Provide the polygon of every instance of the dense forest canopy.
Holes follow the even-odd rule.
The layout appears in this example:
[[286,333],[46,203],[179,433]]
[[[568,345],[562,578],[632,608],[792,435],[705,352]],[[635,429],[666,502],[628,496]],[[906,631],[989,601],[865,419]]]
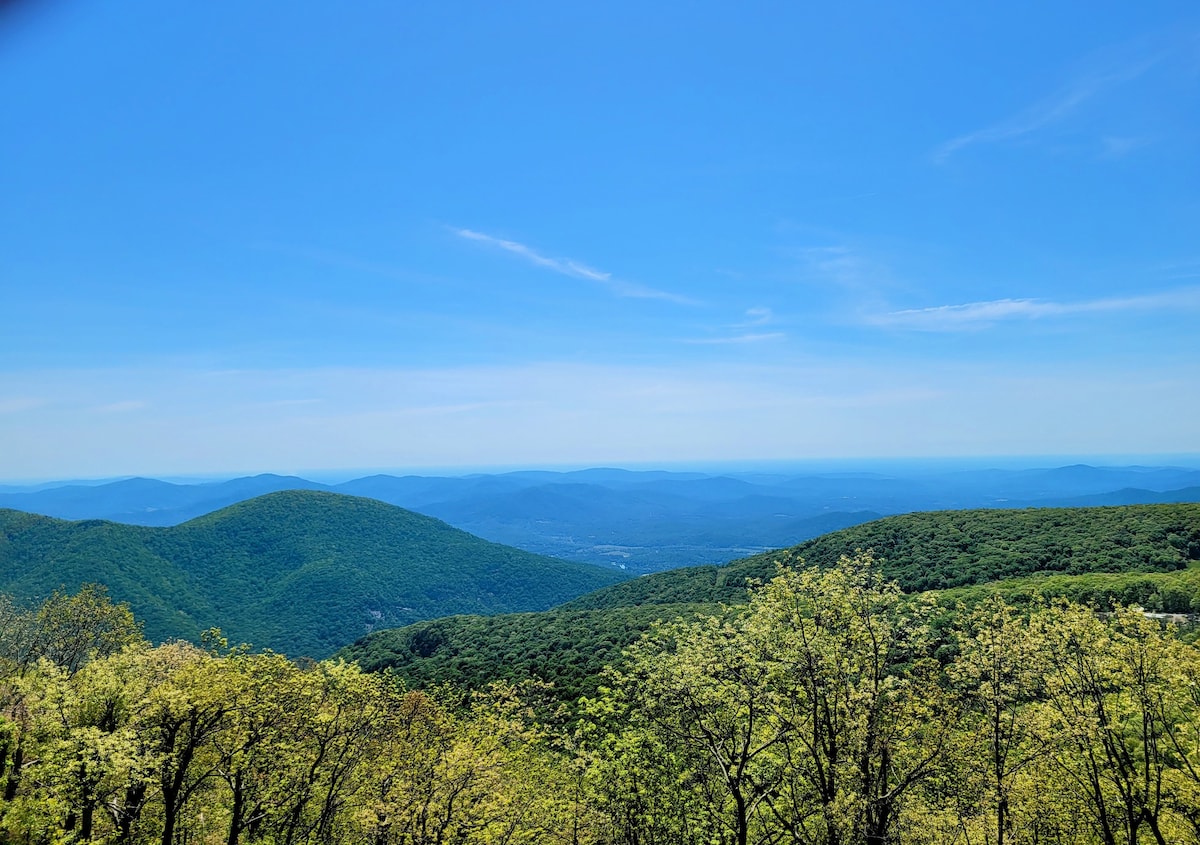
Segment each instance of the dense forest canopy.
[[369,631],[455,613],[481,613],[543,609],[626,577],[616,570],[548,558],[482,540],[434,519],[369,499],[316,491],[284,491],[249,500],[173,527],[142,527],[99,521],[70,522],[0,509],[0,590],[31,600],[62,586],[73,589],[92,581],[104,583],[116,599],[129,602],[153,641],[181,638],[195,641],[208,627],[221,626],[232,638],[296,656],[324,657]]
[[873,552],[886,579],[895,579],[905,592],[915,593],[935,585],[952,588],[949,608],[960,600],[971,606],[998,592],[1010,603],[1025,605],[1039,597],[1060,596],[1106,608],[1135,603],[1157,612],[1200,612],[1200,570],[1190,568],[1200,556],[1200,504],[1092,508],[920,513],[891,517],[829,534],[784,551],[750,557],[719,567],[693,567],[641,577],[592,592],[547,612],[489,617],[463,616],[428,621],[399,629],[373,633],[339,653],[369,669],[391,668],[412,684],[449,683],[481,688],[491,681],[532,677],[551,682],[566,702],[597,688],[600,672],[657,620],[717,611],[719,603],[738,605],[746,603],[751,586],[774,577],[777,565],[827,567],[860,549]]
[[897,515],[832,532],[783,550],[756,555],[718,567],[696,567],[651,575],[581,596],[562,607],[583,609],[660,602],[699,601],[743,601],[748,583],[773,576],[775,563],[782,559],[826,566],[859,549],[873,551],[887,577],[896,580],[906,592],[955,587],[1041,573],[1142,572],[1176,571],[1200,559],[1200,504],[1164,504],[1111,507],[944,511]]
[[203,647],[177,641],[154,647],[142,640],[127,606],[111,604],[101,589],[57,595],[35,610],[0,602],[0,832],[13,843],[273,843],[687,845],[930,843],[1200,843],[1200,651],[1134,608],[1105,613],[1066,601],[1036,602],[1022,611],[993,596],[939,629],[937,598],[909,599],[863,554],[822,569],[782,569],[741,607],[654,626],[572,713],[553,708],[538,684],[497,684],[469,696],[448,686],[414,691],[388,673],[368,673],[341,661],[297,664],[278,655],[231,648],[214,633]]
[[[129,607],[95,585],[56,593],[37,607],[0,599],[0,836],[27,845],[74,842],[267,844],[332,843],[503,845],[552,842],[576,845],[867,845],[871,843],[1200,843],[1200,657],[1192,631],[1149,618],[1140,609],[1190,611],[1200,607],[1200,506],[918,514],[849,529],[777,554],[618,584],[546,613],[447,617],[366,638],[347,651],[358,663],[299,661],[230,644],[219,632],[154,646]],[[267,569],[281,558],[252,524],[226,514],[188,526],[194,538],[244,525],[237,552]],[[308,532],[306,542],[335,546],[343,535]],[[300,518],[279,499],[278,523]]]

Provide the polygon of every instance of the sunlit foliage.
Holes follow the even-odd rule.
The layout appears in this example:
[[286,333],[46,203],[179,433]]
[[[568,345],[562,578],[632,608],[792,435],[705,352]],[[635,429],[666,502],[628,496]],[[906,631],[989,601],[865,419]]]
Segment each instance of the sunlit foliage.
[[966,845],[1200,843],[1200,651],[1136,607],[1103,612],[1057,599],[1012,607],[997,595],[949,612],[931,596],[907,597],[863,553],[822,569],[781,569],[744,604],[656,626],[631,647],[594,693],[562,711],[540,683],[509,681],[472,693],[445,686],[408,689],[394,676],[332,661],[302,664],[228,644],[214,631],[201,646],[177,641],[154,647],[142,640],[128,611],[91,586],[76,595],[57,594],[35,610],[0,601],[0,841],[33,845],[76,843],[279,845],[358,843],[377,845],[722,845],[940,843]]

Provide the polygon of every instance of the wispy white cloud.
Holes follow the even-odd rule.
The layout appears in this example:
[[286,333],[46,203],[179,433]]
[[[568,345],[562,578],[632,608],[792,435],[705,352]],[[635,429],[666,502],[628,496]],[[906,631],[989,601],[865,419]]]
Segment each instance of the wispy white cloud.
[[140,400],[127,400],[109,403],[94,407],[92,410],[97,413],[126,413],[141,410],[148,407],[148,403]]
[[835,246],[815,247],[805,248],[801,253],[802,257],[811,270],[825,279],[846,286],[854,286],[860,283],[869,270],[868,262],[849,248],[841,245]]
[[787,334],[780,332],[771,332],[769,333],[747,333],[739,335],[723,337],[698,339],[689,339],[682,342],[691,344],[708,345],[747,344],[784,339]]
[[720,327],[712,327],[713,336],[707,337],[682,339],[678,342],[694,345],[731,345],[750,344],[781,340],[787,337],[786,333],[778,331],[762,331],[763,328],[775,322],[775,316],[770,308],[763,306],[756,306],[746,309],[743,320]]
[[460,228],[453,231],[462,238],[487,244],[515,254],[538,266],[544,267],[564,275],[600,282],[609,282],[612,274],[591,268],[575,260],[553,258],[542,255],[530,247],[521,243],[492,236],[471,230]]
[[259,403],[263,408],[282,408],[306,406],[320,404],[323,400],[319,398],[295,398],[291,399],[280,399],[267,401]]
[[701,304],[698,300],[681,295],[619,280],[610,280],[605,283],[616,294],[624,297],[661,300],[681,305],[696,306]]
[[853,293],[856,298],[876,297],[880,289],[894,286],[893,276],[888,266],[860,250],[844,244],[801,248],[798,254],[807,278],[825,287],[833,286]]
[[1138,78],[1160,61],[1162,55],[1150,55],[1075,79],[1057,92],[1013,116],[992,125],[952,138],[936,148],[932,156],[935,162],[942,163],[956,153],[970,146],[1011,141],[1031,135],[1065,120],[1077,111],[1082,105],[1108,90]]
[[741,322],[735,325],[736,328],[749,328],[771,324],[774,320],[774,316],[772,310],[767,307],[760,306],[747,309],[745,313],[745,319]]
[[618,296],[633,298],[654,299],[689,305],[698,304],[695,300],[665,291],[616,279],[610,273],[596,269],[573,259],[548,257],[524,244],[463,228],[454,228],[453,232],[460,237],[503,250],[518,256],[532,264],[566,276],[598,283],[607,287]]
[[869,317],[867,322],[882,326],[923,331],[958,331],[984,327],[1006,320],[1027,320],[1095,313],[1141,312],[1200,308],[1200,288],[1187,288],[1142,296],[1107,298],[1076,302],[1057,302],[1034,299],[1004,299],[894,311]]

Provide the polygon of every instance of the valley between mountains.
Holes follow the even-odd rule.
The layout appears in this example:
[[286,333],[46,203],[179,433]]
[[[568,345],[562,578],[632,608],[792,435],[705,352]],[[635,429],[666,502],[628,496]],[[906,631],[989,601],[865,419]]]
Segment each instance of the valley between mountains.
[[317,490],[291,490],[258,496],[176,525],[155,527],[0,511],[0,609],[0,828],[7,840],[28,843],[396,843],[664,845],[998,841],[1064,843],[1200,842],[1200,750],[1196,613],[1200,612],[1200,503],[927,511],[889,516],[720,565],[699,565],[635,577],[620,569],[546,557],[480,539],[438,520],[371,499]]
[[329,484],[299,477],[264,474],[210,483],[133,478],[102,482],[0,487],[0,507],[69,520],[97,519],[144,526],[174,526],[257,496],[289,490],[314,490],[369,498],[439,519],[476,536],[539,554],[614,567],[635,575],[698,564],[716,564],[779,548],[884,516],[910,512],[990,508],[1075,507],[1200,501],[1200,470],[1185,467],[1072,465],[1043,468],[980,469],[901,462],[857,471],[800,466],[736,472],[650,471],[598,468],[566,472],[528,471],[446,477],[380,474]]
[[659,618],[747,601],[747,588],[772,578],[778,565],[831,567],[841,557],[869,550],[904,591],[950,590],[955,597],[975,598],[990,590],[1023,597],[1046,592],[1104,604],[1136,602],[1155,609],[1187,613],[1200,605],[1192,563],[1200,556],[1200,504],[942,511],[896,515],[831,532],[787,549],[745,557],[723,565],[697,565],[635,578],[616,568],[557,559],[482,540],[436,519],[371,499],[316,490],[289,490],[259,496],[173,526],[136,526],[95,519],[65,520],[0,509],[0,591],[28,603],[91,583],[103,585],[114,601],[127,602],[151,641],[198,640],[203,631],[218,627],[229,640],[297,657],[323,659],[337,651],[371,669],[390,668],[419,683],[448,681],[478,686],[493,680],[535,677],[558,682],[567,696]]
[[452,614],[541,610],[627,577],[618,570],[559,560],[484,541],[432,518],[373,500],[318,491],[283,491],[251,499],[173,527],[142,527],[97,520],[67,521],[12,511],[0,511],[0,590],[22,599],[38,599],[61,587],[73,592],[85,583],[105,584],[114,600],[127,602],[154,642],[178,638],[195,641],[204,630],[217,627],[233,640],[299,657],[323,658],[369,631]]

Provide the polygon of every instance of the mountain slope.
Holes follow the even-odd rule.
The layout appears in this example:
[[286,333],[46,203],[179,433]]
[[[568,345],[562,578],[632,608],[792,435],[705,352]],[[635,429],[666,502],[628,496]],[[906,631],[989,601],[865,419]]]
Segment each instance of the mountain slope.
[[775,548],[790,546],[822,533],[891,514],[977,508],[1069,507],[1200,501],[1200,470],[1181,467],[1100,467],[1080,465],[1038,469],[951,469],[932,462],[878,467],[888,472],[811,472],[780,465],[773,471],[736,472],[727,474],[636,471],[598,468],[573,472],[529,471],[455,477],[373,476],[327,485],[292,477],[261,475],[222,482],[183,484],[133,478],[101,484],[69,483],[0,488],[0,506],[66,519],[101,519],[141,525],[172,526],[254,496],[289,489],[316,489],[369,497],[438,518],[484,539],[563,559],[616,566],[638,574],[700,564],[716,564]]
[[1168,504],[1113,507],[946,511],[897,515],[832,532],[779,552],[770,552],[739,560],[722,567],[699,567],[655,574],[589,594],[563,606],[572,610],[658,602],[741,601],[748,580],[772,578],[776,560],[826,566],[859,549],[873,551],[887,578],[897,580],[905,592],[949,588],[1045,572],[1076,574],[1095,572],[1174,571],[1200,558],[1200,504]]
[[369,631],[449,614],[539,610],[624,577],[612,570],[548,558],[481,540],[437,520],[372,500],[316,491],[285,491],[258,497],[174,527],[152,528],[97,521],[71,522],[0,510],[0,590],[34,599],[62,585],[72,589],[90,580],[106,584],[115,599],[129,601],[151,639],[192,638],[210,626],[221,626],[228,638],[297,655],[321,657]]
[[874,551],[886,577],[897,580],[906,591],[964,587],[1015,578],[1024,594],[1038,593],[1038,573],[1044,586],[1086,600],[1173,604],[1168,611],[1200,604],[1200,579],[1188,567],[1200,561],[1200,504],[1170,504],[1103,508],[951,511],[894,516],[834,532],[781,551],[758,555],[721,566],[694,567],[644,576],[590,593],[544,613],[498,616],[485,620],[469,617],[435,620],[401,629],[372,633],[340,653],[370,669],[392,668],[412,684],[446,681],[476,685],[507,677],[514,666],[525,666],[536,676],[557,683],[565,699],[595,688],[594,673],[657,620],[746,602],[748,585],[773,577],[777,562],[825,566],[860,549]]
[[179,484],[144,478],[134,478],[98,485],[69,485],[19,493],[0,494],[0,508],[10,508],[70,520],[95,519],[149,526],[174,525],[229,505],[273,492],[301,489],[330,489],[325,486],[298,477],[261,474],[222,482],[194,484]]

